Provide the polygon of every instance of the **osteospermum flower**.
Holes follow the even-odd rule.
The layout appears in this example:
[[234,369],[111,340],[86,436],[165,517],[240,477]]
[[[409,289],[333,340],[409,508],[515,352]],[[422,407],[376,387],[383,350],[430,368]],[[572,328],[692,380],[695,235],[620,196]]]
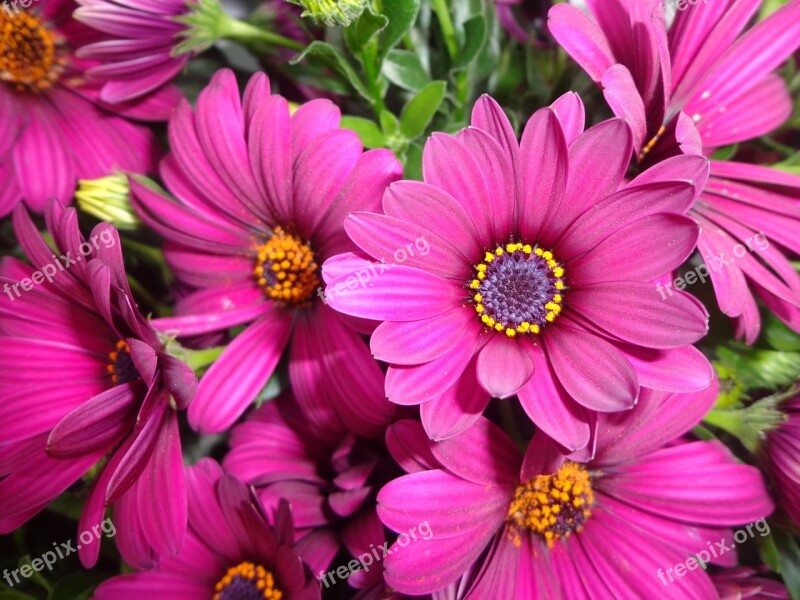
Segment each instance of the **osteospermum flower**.
[[800,463],[797,458],[800,447],[800,398],[796,397],[783,403],[780,407],[780,411],[784,420],[766,432],[759,451],[767,470],[774,480],[777,499],[779,504],[794,522],[800,526]]
[[76,0],[80,7],[75,12],[75,19],[104,34],[101,38],[80,48],[79,55],[97,62],[87,70],[87,76],[98,82],[100,98],[104,101],[113,104],[129,101],[154,92],[173,95],[173,105],[180,98],[170,83],[182,71],[195,52],[177,52],[176,48],[188,26],[177,19],[191,14],[196,3],[183,0],[162,0],[158,2],[139,0],[120,2],[113,0]]
[[[664,389],[703,389],[712,377],[706,359],[689,344],[703,336],[707,328],[705,308],[683,292],[664,303],[650,281],[674,269],[691,253],[697,238],[697,227],[682,214],[693,201],[708,169],[703,158],[687,156],[654,168],[621,189],[631,150],[631,132],[623,120],[610,120],[583,132],[583,104],[571,93],[530,118],[519,145],[501,108],[487,96],[478,101],[472,116],[473,126],[455,136],[435,134],[425,147],[423,158],[424,182],[403,181],[391,185],[383,199],[384,214],[357,212],[348,217],[344,226],[353,241],[373,260],[351,253],[328,259],[323,268],[328,303],[345,314],[382,321],[371,338],[373,355],[390,364],[386,381],[387,397],[398,404],[419,405],[425,430],[435,438],[444,438],[466,428],[484,411],[490,396],[504,398],[517,394],[531,420],[571,451],[587,446],[595,413],[625,410],[634,405],[641,385]],[[416,239],[426,239],[428,247],[414,249]],[[680,383],[673,375],[675,368],[687,374]]]
[[741,600],[750,598],[763,599],[773,598],[786,600],[790,597],[784,585],[778,581],[765,577],[771,572],[765,567],[760,568],[740,567],[735,567],[713,574],[712,579],[720,600]]
[[275,526],[270,526],[267,516],[257,497],[237,478],[224,472],[215,461],[206,458],[186,470],[189,495],[189,523],[186,542],[177,557],[163,561],[157,571],[125,574],[106,581],[94,592],[94,600],[132,600],[146,597],[155,600],[195,600],[200,599],[223,600],[311,600],[320,598],[319,585],[309,567],[303,563],[294,544],[294,529],[291,510],[285,501],[279,504],[272,518]]
[[[14,213],[15,234],[32,265],[7,257],[0,267],[0,386],[4,399],[0,407],[0,497],[0,532],[8,533],[32,517],[98,465],[79,523],[82,532],[102,521],[106,506],[113,504],[117,544],[127,563],[145,566],[155,563],[157,557],[178,552],[186,529],[186,496],[176,409],[186,408],[196,389],[197,382],[189,366],[166,353],[154,329],[138,311],[126,279],[118,234],[112,226],[100,223],[85,240],[78,231],[76,211],[52,202],[47,215],[48,229],[57,247],[55,255],[21,206]],[[91,566],[98,559],[99,543],[82,544],[79,551],[83,565]]]
[[692,442],[675,439],[695,425],[715,400],[716,386],[697,395],[644,391],[637,407],[621,415],[599,414],[596,457],[585,465],[563,456],[547,438],[537,433],[523,458],[509,437],[485,418],[463,433],[442,442],[424,442],[424,436],[412,434],[419,424],[403,420],[389,428],[390,449],[410,474],[388,483],[378,495],[378,514],[386,525],[400,533],[426,520],[434,534],[431,539],[393,545],[384,565],[387,583],[403,593],[429,593],[448,584],[472,566],[477,572],[464,598],[472,600],[495,598],[559,599],[651,597],[715,598],[714,586],[703,568],[674,575],[674,566],[703,551],[701,559],[729,566],[735,564],[736,548],[711,556],[716,541],[733,539],[729,528],[765,517],[773,508],[757,468],[737,463],[732,454],[718,442]]
[[180,282],[201,289],[178,302],[176,318],[158,320],[158,327],[188,335],[225,331],[234,326],[249,324],[204,375],[188,416],[192,425],[203,433],[228,428],[254,400],[273,372],[285,348],[290,345],[288,369],[293,390],[309,412],[365,435],[380,435],[393,412],[383,393],[383,375],[350,320],[325,306],[321,298],[319,265],[329,256],[355,249],[342,228],[343,216],[355,210],[376,210],[385,186],[399,177],[402,168],[389,150],[364,152],[355,132],[339,129],[340,110],[326,99],[308,102],[291,115],[286,99],[270,93],[269,79],[262,73],[251,77],[242,104],[233,72],[222,69],[198,98],[196,113],[183,101],[168,126],[172,152],[162,163],[161,174],[175,200],[137,181],[132,183],[133,202],[143,220],[166,238],[165,257]]
[[347,580],[356,589],[383,584],[381,564],[373,557],[372,551],[387,541],[384,529],[375,512],[375,496],[379,487],[390,479],[394,470],[392,461],[383,446],[355,436],[351,433],[325,430],[309,422],[307,415],[291,396],[283,396],[259,409],[248,421],[234,428],[230,440],[231,449],[223,463],[224,468],[255,488],[264,506],[271,509],[283,498],[289,501],[293,509],[298,537],[298,547],[306,562],[318,573],[326,588],[335,583],[325,572],[341,548],[345,547],[352,558],[367,557],[366,571],[350,575]]
[[[626,117],[634,127],[635,149],[643,166],[680,152],[711,155],[717,148],[759,137],[781,125],[791,114],[792,104],[785,82],[773,71],[800,46],[800,0],[794,0],[742,34],[761,3],[757,2],[723,2],[682,4],[668,31],[660,2],[635,2],[628,0],[588,1],[593,17],[563,3],[550,10],[549,28],[558,41],[596,82],[602,86],[608,103],[618,116]],[[737,334],[751,344],[758,337],[761,322],[754,295],[795,331],[800,331],[800,278],[782,251],[800,252],[800,214],[797,207],[800,196],[800,177],[758,166],[730,161],[711,160],[711,178],[690,212],[702,227],[697,247],[705,262],[722,312],[737,319]],[[756,233],[775,243],[755,246],[752,241]]]
[[[29,11],[12,2],[0,11],[0,180],[0,216],[8,215],[22,199],[33,211],[42,212],[48,200],[54,197],[65,204],[69,202],[78,178],[91,179],[107,175],[115,168],[149,173],[154,167],[158,152],[157,140],[148,129],[129,122],[96,103],[94,90],[83,80],[87,64],[74,56],[75,47],[92,36],[88,30],[69,18],[74,4],[69,0],[54,0],[35,4]],[[124,105],[119,108],[120,114],[134,113],[134,106]]]

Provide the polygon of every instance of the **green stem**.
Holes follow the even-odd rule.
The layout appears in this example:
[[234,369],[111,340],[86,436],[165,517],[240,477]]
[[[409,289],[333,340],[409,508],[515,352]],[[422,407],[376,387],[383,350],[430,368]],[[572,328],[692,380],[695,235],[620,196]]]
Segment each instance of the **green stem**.
[[305,46],[297,41],[273,32],[265,30],[250,24],[225,15],[218,27],[218,31],[219,37],[236,41],[246,46],[250,46],[254,43],[265,43],[274,46],[283,47],[299,51],[303,50]]
[[451,61],[455,59],[458,53],[458,45],[454,25],[450,13],[448,5],[446,0],[431,0],[432,8],[438,19]]
[[745,428],[743,418],[743,412],[736,410],[729,410],[711,409],[703,419],[703,422],[718,428],[738,438],[742,436]]

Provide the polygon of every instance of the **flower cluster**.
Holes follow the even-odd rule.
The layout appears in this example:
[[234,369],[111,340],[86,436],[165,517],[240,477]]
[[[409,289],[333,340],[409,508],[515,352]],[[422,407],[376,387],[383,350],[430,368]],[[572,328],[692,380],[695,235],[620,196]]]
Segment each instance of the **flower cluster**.
[[[258,5],[210,0],[8,0],[0,8],[0,389],[0,534],[0,596],[236,600],[360,599],[543,600],[606,598],[790,598],[800,593],[800,176],[800,78],[800,1],[589,0],[579,3],[507,0],[267,0]],[[75,547],[49,539],[66,520],[79,531]],[[91,574],[75,576],[70,551]]]

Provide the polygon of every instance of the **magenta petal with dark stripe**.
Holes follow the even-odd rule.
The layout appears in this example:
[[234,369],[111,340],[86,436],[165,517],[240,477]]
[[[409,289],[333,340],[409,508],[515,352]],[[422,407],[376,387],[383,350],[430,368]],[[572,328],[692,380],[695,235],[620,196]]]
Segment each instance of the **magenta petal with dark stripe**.
[[[156,136],[146,127],[126,120],[125,115],[99,100],[93,92],[94,86],[87,78],[88,63],[76,56],[77,48],[93,35],[89,28],[71,19],[72,4],[48,2],[24,7],[9,5],[3,21],[6,34],[19,41],[3,52],[19,53],[21,62],[13,60],[5,66],[0,83],[0,110],[4,123],[0,128],[0,155],[3,159],[0,216],[5,216],[22,202],[35,213],[43,213],[50,199],[54,198],[65,205],[71,202],[78,179],[92,179],[109,175],[115,170],[149,173],[154,172],[160,151]],[[50,45],[52,53],[41,49]]]
[[[378,513],[385,525],[401,535],[422,523],[432,531],[431,540],[404,544],[400,535],[384,562],[387,581],[399,592],[415,595],[437,593],[462,577],[463,598],[517,598],[531,600],[662,597],[667,584],[670,598],[715,598],[712,580],[704,569],[689,570],[676,578],[674,566],[706,550],[716,541],[732,545],[733,528],[755,523],[760,533],[774,507],[758,468],[741,463],[718,442],[688,441],[680,437],[698,423],[716,397],[716,385],[712,391],[682,395],[648,391],[631,412],[597,415],[596,456],[587,462],[576,462],[539,431],[529,443],[524,459],[506,432],[482,417],[471,429],[444,441],[423,440],[417,423],[401,422],[390,428],[388,439],[398,462],[410,473],[387,484],[378,495]],[[731,565],[735,554],[711,558],[717,565]]]
[[153,598],[176,598],[182,600],[214,597],[215,593],[249,594],[243,597],[282,597],[287,599],[314,600],[320,598],[319,583],[309,565],[302,559],[294,542],[295,534],[291,510],[285,500],[268,513],[255,494],[242,482],[233,475],[225,473],[215,461],[205,458],[193,467],[181,468],[180,479],[185,478],[189,504],[186,540],[178,554],[160,562],[158,570],[143,570],[111,578],[102,583],[92,597],[98,600],[109,600],[141,598],[141,593]]
[[[186,102],[181,103],[168,124],[172,153],[162,162],[162,176],[172,196],[143,179],[132,183],[132,202],[143,221],[166,238],[165,259],[174,269],[179,282],[192,290],[178,301],[175,316],[155,320],[154,325],[168,335],[187,336],[228,333],[234,327],[244,327],[201,379],[196,398],[189,410],[190,425],[202,433],[215,433],[227,429],[253,404],[289,347],[288,366],[293,391],[315,422],[327,421],[331,431],[346,428],[365,436],[380,436],[394,411],[383,395],[383,375],[350,319],[330,310],[340,296],[353,293],[354,287],[393,286],[391,277],[377,277],[378,264],[353,261],[354,273],[343,269],[326,297],[321,266],[332,252],[352,252],[358,248],[346,235],[342,221],[349,212],[379,209],[385,187],[400,177],[401,165],[387,150],[364,151],[356,133],[339,128],[340,110],[328,100],[311,101],[291,113],[286,99],[274,94],[265,73],[255,74],[241,93],[232,70],[218,70],[198,99],[196,111]],[[416,304],[421,310],[432,297],[455,298],[455,287],[442,279],[442,284]],[[422,262],[433,242],[413,237],[411,249]],[[408,265],[393,271],[399,277],[435,277]],[[352,313],[369,313],[370,302]]]
[[[585,117],[580,99],[574,94],[531,116],[519,143],[510,135],[511,125],[493,100],[485,95],[475,104],[473,126],[454,136],[439,134],[429,140],[423,154],[424,182],[400,181],[389,186],[383,198],[383,213],[353,213],[344,221],[352,241],[375,260],[365,260],[356,253],[334,255],[323,267],[328,305],[346,315],[380,321],[370,344],[375,357],[388,362],[386,396],[398,405],[421,405],[422,422],[431,439],[446,440],[474,422],[487,397],[508,398],[518,393],[529,417],[564,446],[575,452],[589,445],[593,412],[621,412],[635,405],[641,383],[636,368],[641,365],[643,379],[662,389],[704,388],[711,380],[707,360],[689,356],[683,362],[699,368],[691,383],[670,379],[665,368],[655,364],[661,351],[683,352],[706,334],[708,316],[700,304],[683,292],[671,293],[670,302],[661,301],[657,280],[683,263],[696,246],[699,226],[685,215],[707,178],[708,164],[701,156],[675,160],[647,171],[631,183],[624,181],[632,146],[631,130],[623,119],[611,119],[583,131]],[[469,386],[475,380],[481,392]]]
[[[151,324],[138,311],[127,282],[117,231],[107,224],[99,225],[92,234],[108,244],[95,249],[80,233],[75,212],[51,200],[46,219],[57,253],[83,259],[64,272],[49,262],[53,254],[23,208],[16,209],[14,223],[25,252],[37,268],[55,270],[52,282],[45,281],[13,301],[13,311],[3,302],[0,315],[0,388],[12,389],[6,402],[20,414],[36,413],[25,432],[8,426],[0,444],[0,455],[9,455],[8,463],[0,469],[3,501],[0,510],[0,524],[14,527],[29,519],[106,457],[83,511],[80,526],[98,525],[107,506],[113,505],[120,551],[128,563],[148,566],[179,551],[186,531],[186,493],[182,483],[182,455],[175,408],[184,408],[191,402],[198,384],[191,368],[168,354]],[[30,273],[20,263],[4,262],[1,279],[11,284]],[[85,566],[97,561],[99,545],[87,543],[79,553]],[[59,381],[58,390],[42,391],[42,376],[45,372]],[[39,363],[39,374],[25,373]],[[136,506],[142,509],[133,519],[129,516]],[[26,448],[25,457],[15,455],[20,448]],[[168,508],[163,506],[164,498],[170,498]]]
[[[632,124],[639,167],[653,172],[682,154],[711,156],[718,148],[758,138],[780,127],[791,116],[792,100],[783,77],[774,72],[800,47],[800,1],[791,0],[748,28],[761,3],[756,0],[708,3],[666,3],[677,9],[669,27],[659,4],[611,0],[607,3],[589,2],[589,15],[572,6],[553,6],[549,13],[549,30],[561,45],[601,88],[612,111]],[[735,319],[736,334],[750,344],[757,339],[761,326],[756,296],[789,327],[800,332],[800,278],[785,257],[797,253],[800,236],[800,214],[796,211],[800,177],[765,167],[732,162],[713,161],[717,172],[712,174],[689,214],[702,226],[697,246],[708,272],[701,278],[704,284],[710,277],[721,311]],[[779,272],[781,292],[763,282],[770,272]],[[745,249],[740,261],[726,260],[741,249]],[[757,249],[745,241],[756,237],[763,242]]]

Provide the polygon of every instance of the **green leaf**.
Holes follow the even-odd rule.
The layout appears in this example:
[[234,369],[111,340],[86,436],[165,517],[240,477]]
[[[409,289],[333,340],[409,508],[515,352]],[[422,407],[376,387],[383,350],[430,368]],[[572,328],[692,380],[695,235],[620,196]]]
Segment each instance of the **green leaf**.
[[423,134],[444,99],[447,85],[445,81],[434,81],[426,86],[413,98],[404,107],[400,116],[400,131],[407,139],[414,139]]
[[349,82],[356,91],[365,99],[371,100],[369,93],[365,86],[350,64],[342,54],[333,46],[327,43],[319,41],[314,41],[302,52],[290,60],[291,64],[296,64],[308,58],[318,61],[333,69]]
[[374,121],[360,117],[348,116],[343,116],[341,120],[341,126],[354,131],[358,134],[361,141],[366,148],[379,148],[385,146],[385,137],[382,131]]
[[767,342],[775,349],[787,352],[800,352],[800,336],[789,328],[775,316],[771,312],[767,316],[764,329]]
[[800,353],[757,349],[738,344],[732,344],[733,349],[722,346],[717,347],[718,361],[733,374],[733,379],[741,383],[746,391],[757,389],[777,390],[789,386],[800,377]]
[[385,110],[380,113],[379,118],[383,133],[389,136],[395,135],[399,129],[399,123],[397,117],[389,111]]
[[771,533],[770,535],[758,538],[758,548],[759,556],[764,564],[772,570],[776,572],[780,572],[780,558],[778,549],[775,540],[775,536]]
[[102,574],[91,572],[81,572],[68,575],[61,579],[56,583],[48,596],[48,600],[88,600],[96,587],[106,579]]
[[789,592],[793,600],[800,600],[800,549],[796,540],[789,534],[781,532],[775,532],[775,543],[779,557],[780,573]]
[[738,144],[732,144],[734,145],[725,146],[720,148],[715,151],[711,158],[711,159],[715,160],[724,161],[730,160],[736,153],[738,149]]
[[382,0],[382,6],[381,11],[388,19],[388,24],[382,33],[380,58],[383,59],[400,41],[411,28],[416,20],[420,7],[420,0]]
[[34,597],[17,591],[10,590],[8,591],[0,591],[0,600],[35,600]]
[[416,92],[420,90],[430,82],[430,78],[423,67],[419,58],[415,53],[404,50],[393,50],[388,53],[383,64],[383,73],[387,79],[396,85],[404,89]]
[[387,17],[383,15],[375,13],[371,7],[363,12],[359,18],[344,30],[344,38],[347,46],[351,53],[358,55],[363,47],[367,45],[378,33],[386,28],[388,23]]
[[486,20],[482,14],[476,14],[464,22],[464,42],[454,63],[452,68],[457,69],[466,67],[476,59],[482,48],[486,40]]
[[406,160],[404,164],[404,179],[421,181],[423,180],[422,165],[422,155],[423,149],[421,144],[416,143],[409,146],[406,156]]

